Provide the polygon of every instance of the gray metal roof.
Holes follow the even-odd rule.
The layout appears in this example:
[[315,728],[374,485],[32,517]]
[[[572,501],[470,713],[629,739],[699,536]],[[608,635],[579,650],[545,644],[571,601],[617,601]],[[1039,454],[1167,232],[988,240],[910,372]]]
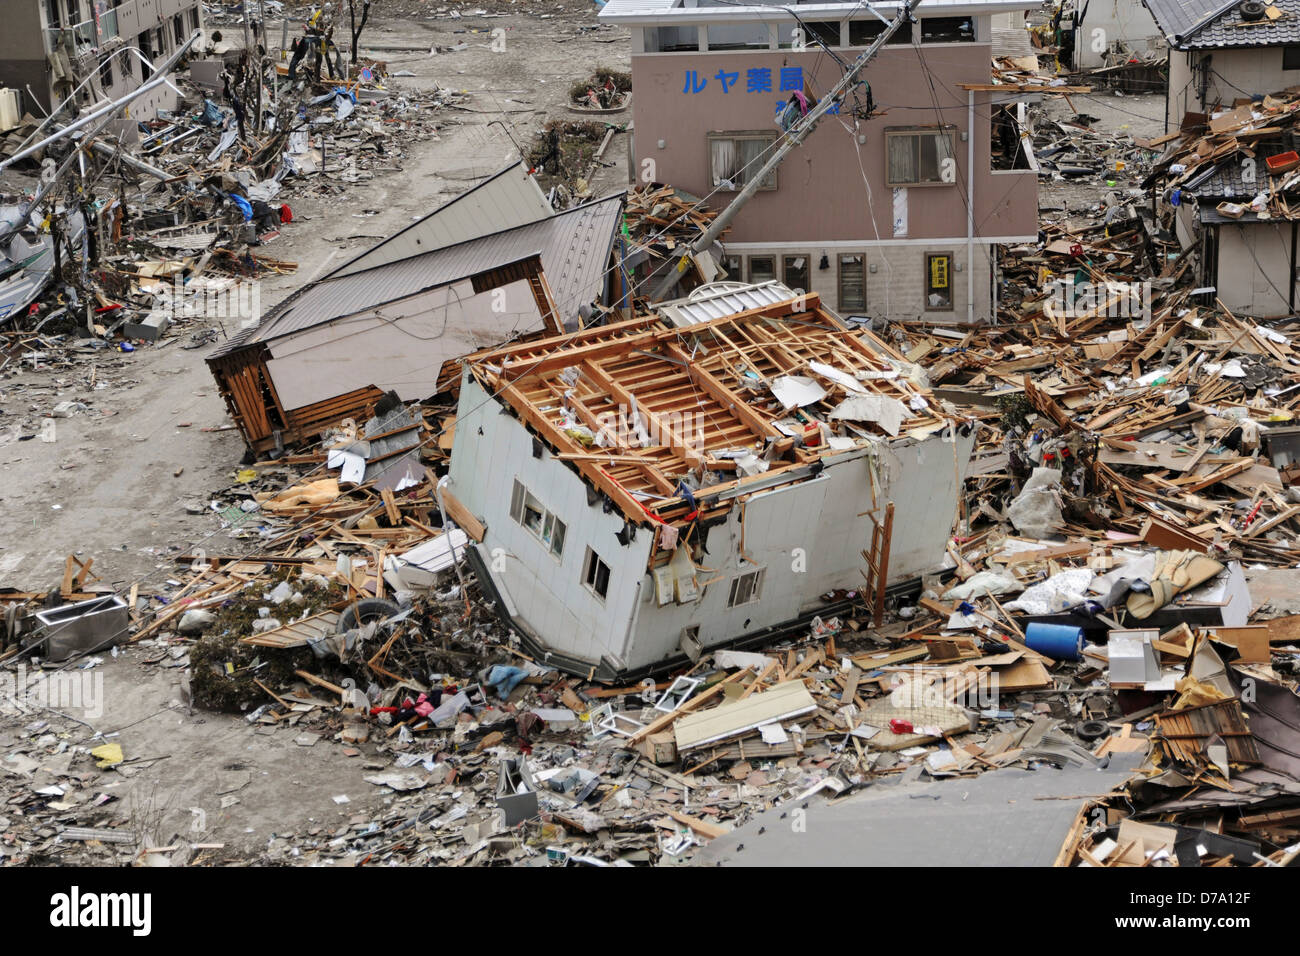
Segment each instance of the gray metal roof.
[[343,275],[443,248],[488,234],[546,219],[553,215],[553,210],[540,187],[523,165],[514,165],[494,174],[420,219],[333,270],[328,275]]
[[562,319],[568,320],[581,306],[601,297],[611,249],[621,217],[624,195],[619,194],[556,214],[551,218],[348,274],[331,274],[304,287],[275,308],[257,328],[241,333],[211,354],[211,360],[241,347],[276,339],[524,259],[537,253]]
[[1283,14],[1279,19],[1246,22],[1239,13],[1239,3],[1229,3],[1224,0],[1142,0],[1170,43],[1178,49],[1209,49],[1227,47],[1257,47],[1300,44],[1300,0],[1270,0],[1268,6],[1276,7]]
[[699,288],[688,297],[667,302],[657,306],[657,311],[669,323],[678,327],[691,325],[794,299],[798,294],[775,279],[753,285],[734,282],[716,282]]

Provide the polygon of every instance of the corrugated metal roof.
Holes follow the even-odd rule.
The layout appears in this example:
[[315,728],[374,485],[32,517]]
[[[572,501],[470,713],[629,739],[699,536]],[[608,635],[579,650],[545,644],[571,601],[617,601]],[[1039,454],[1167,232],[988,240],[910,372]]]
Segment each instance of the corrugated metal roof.
[[352,274],[375,266],[443,248],[488,234],[550,218],[554,212],[540,187],[524,166],[516,165],[502,170],[446,203],[431,213],[377,244],[330,273],[334,275]]
[[1230,6],[1223,0],[1142,0],[1170,43],[1180,49],[1209,49],[1225,47],[1257,47],[1300,44],[1300,0],[1272,0],[1266,5],[1278,8],[1283,14],[1278,20],[1246,22],[1239,13],[1239,3]]
[[269,341],[526,258],[537,253],[562,319],[567,319],[602,294],[609,255],[621,216],[624,194],[619,194],[556,214],[551,218],[349,274],[331,274],[296,292],[246,336],[238,336],[208,356],[214,359],[239,347]]
[[664,303],[656,308],[666,322],[677,327],[692,325],[753,309],[788,301],[797,297],[795,292],[777,280],[752,285],[732,282],[719,282],[700,287],[688,297]]

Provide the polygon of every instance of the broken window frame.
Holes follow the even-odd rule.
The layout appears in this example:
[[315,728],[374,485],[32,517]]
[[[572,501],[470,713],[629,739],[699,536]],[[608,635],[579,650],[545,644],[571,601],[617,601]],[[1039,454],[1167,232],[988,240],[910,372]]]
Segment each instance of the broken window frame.
[[[956,161],[955,126],[902,127],[886,128],[885,133],[885,148],[886,184],[891,187],[942,187],[956,185],[956,176],[952,182],[945,182],[942,178],[943,160],[950,158]],[[893,158],[895,147],[906,140],[911,140],[911,175],[916,178],[909,179],[894,176],[897,171]],[[921,169],[927,158],[924,154],[923,141],[928,138],[935,141],[933,160],[933,178],[921,178],[929,173]],[[947,155],[939,144],[947,139]]]
[[719,260],[720,267],[725,271],[727,280],[732,281],[744,281],[744,257],[739,255],[722,255]]
[[793,45],[793,33],[795,29],[803,29],[806,47],[820,49],[823,44],[828,47],[841,47],[843,43],[842,35],[843,21],[816,21],[806,20],[801,23],[782,23],[777,26],[778,49],[791,49]]
[[[757,130],[741,131],[721,131],[709,132],[706,137],[707,180],[719,192],[739,192],[749,181],[747,177],[760,170],[767,153],[776,143],[777,135],[775,131]],[[715,176],[715,146],[729,142],[736,147],[736,156],[731,162],[733,175],[729,177]],[[763,184],[759,186],[759,191],[769,191],[778,189],[778,173],[774,169]],[[757,143],[762,144],[756,154],[745,159],[744,150],[739,144]],[[724,179],[731,184],[730,188],[721,184]]]
[[[955,297],[953,293],[953,274],[954,258],[952,252],[925,252],[923,261],[924,302],[926,312],[955,312]],[[931,305],[930,296],[945,287],[933,285],[932,261],[938,259],[946,259],[947,303],[943,305]]]
[[[811,291],[811,258],[809,254],[803,253],[786,254],[781,257],[782,281],[786,286],[799,294],[805,294]],[[800,268],[791,264],[798,260],[802,260],[803,264]],[[799,282],[799,278],[803,279]]]
[[[514,479],[509,513],[511,518],[545,545],[549,553],[562,559],[564,545],[567,534],[567,524],[542,504],[519,479]],[[538,515],[535,528],[529,521],[530,511]]]
[[[741,572],[732,578],[727,599],[727,608],[731,609],[757,603],[761,598],[761,592],[766,568],[759,568],[754,570]],[[743,587],[748,589],[744,600],[739,599]]]
[[[857,252],[841,252],[836,255],[837,269],[837,303],[839,311],[851,313],[860,312],[866,310],[866,287],[867,266],[865,253]],[[846,295],[845,280],[845,259],[857,259],[857,267],[860,271],[857,281],[859,294],[856,299],[850,300],[850,296]]]
[[933,44],[972,43],[976,41],[975,17],[970,17],[951,16],[953,17],[921,17],[921,43],[926,45]]
[[[777,278],[776,263],[776,255],[752,255],[748,257],[747,267],[748,282],[753,283],[772,281]],[[770,262],[770,268],[763,270],[762,278],[756,275],[755,260]]]
[[[885,26],[879,19],[873,18],[867,19],[850,19],[848,43],[849,47],[868,47],[884,32]],[[886,45],[896,45],[911,44],[912,38],[912,23],[903,25],[888,41]]]
[[647,27],[643,29],[643,48],[646,53],[696,52],[700,51],[700,32],[695,24],[673,26],[668,25]]
[[586,549],[583,572],[583,584],[595,597],[603,603],[607,597],[611,574],[610,568],[589,545]]

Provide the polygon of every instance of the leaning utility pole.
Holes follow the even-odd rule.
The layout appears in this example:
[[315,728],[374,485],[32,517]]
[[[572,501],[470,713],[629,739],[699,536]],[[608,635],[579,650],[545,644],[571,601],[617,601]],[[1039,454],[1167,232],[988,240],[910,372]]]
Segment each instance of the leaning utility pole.
[[901,26],[912,21],[912,12],[923,0],[905,0],[892,23],[877,15],[887,26],[881,35],[849,67],[842,79],[804,116],[785,133],[781,144],[758,172],[754,174],[731,202],[680,258],[675,268],[671,269],[651,295],[651,301],[662,301],[677,284],[689,263],[689,256],[706,250],[726,228],[735,216],[791,151],[803,141],[840,96],[854,84],[859,73]]

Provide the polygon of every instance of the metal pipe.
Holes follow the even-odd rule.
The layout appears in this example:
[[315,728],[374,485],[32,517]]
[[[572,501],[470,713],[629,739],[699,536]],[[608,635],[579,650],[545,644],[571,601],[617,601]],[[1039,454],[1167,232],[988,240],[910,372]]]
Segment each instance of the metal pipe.
[[166,75],[189,49],[201,34],[196,31],[167,61],[156,70],[154,75],[130,93],[86,115],[39,142],[20,151],[0,162],[0,171],[29,156],[51,143],[63,138],[105,116],[110,116],[143,94],[166,81]]
[[968,90],[967,140],[968,144],[967,159],[967,260],[966,264],[967,280],[967,322],[973,324],[975,319],[974,294],[974,174],[975,146],[975,90]]
[[123,150],[111,144],[99,141],[94,141],[89,144],[91,148],[103,155],[117,158],[125,164],[139,171],[164,181],[175,178],[172,174],[143,162],[131,156]]
[[793,149],[803,141],[833,104],[855,81],[858,74],[902,25],[911,21],[911,13],[923,0],[904,0],[902,7],[893,21],[872,44],[850,67],[838,83],[818,102],[816,106],[787,132],[782,143],[763,166],[721,212],[668,273],[651,295],[652,301],[661,301],[676,286],[689,261],[689,253],[698,253],[708,248],[721,234],[768,177]]

